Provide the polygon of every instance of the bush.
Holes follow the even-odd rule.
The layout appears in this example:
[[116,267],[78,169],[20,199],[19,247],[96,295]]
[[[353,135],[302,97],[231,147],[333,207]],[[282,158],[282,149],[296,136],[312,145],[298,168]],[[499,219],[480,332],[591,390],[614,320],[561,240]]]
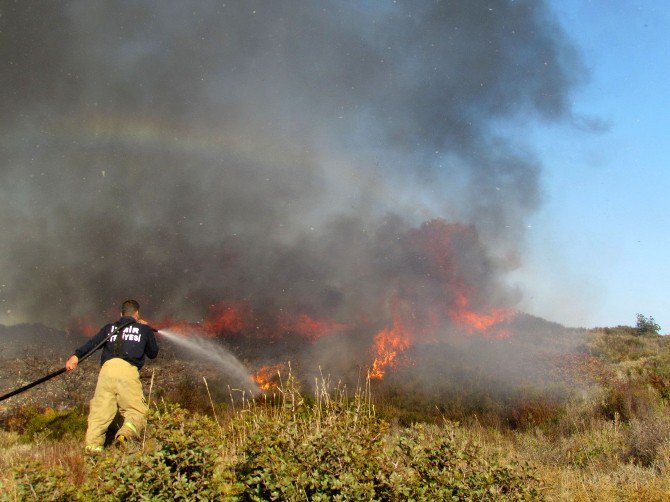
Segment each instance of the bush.
[[80,408],[76,408],[72,410],[58,411],[51,409],[47,409],[42,412],[36,412],[28,417],[27,422],[24,427],[24,432],[22,437],[22,441],[27,443],[33,440],[37,436],[51,440],[59,440],[68,435],[83,435],[85,433],[87,425],[87,414]]
[[629,460],[646,467],[652,466],[657,459],[657,454],[662,447],[670,445],[670,419],[663,417],[651,417],[645,420],[635,419],[631,421],[630,428],[627,435],[625,449],[623,459]]
[[594,332],[594,338],[591,342],[589,349],[592,355],[608,362],[618,363],[624,361],[631,361],[638,360],[651,355],[657,352],[657,348],[649,339],[636,336],[636,332],[632,330],[635,335],[630,334],[612,333],[608,334],[602,331],[598,331]]
[[638,313],[636,316],[637,318],[636,329],[638,335],[658,335],[661,328],[660,325],[657,324],[652,316],[646,317],[643,315]]
[[667,350],[645,360],[638,370],[639,375],[647,381],[651,387],[655,389],[663,399],[670,400],[670,351]]
[[493,456],[484,454],[477,444],[456,440],[457,425],[447,423],[444,427],[420,425],[390,431],[387,423],[376,417],[370,401],[365,395],[357,394],[352,401],[340,394],[334,399],[323,398],[308,407],[298,394],[291,397],[292,406],[283,405],[279,414],[256,416],[244,424],[254,430],[247,436],[240,451],[241,458],[232,471],[240,495],[246,500],[445,500],[451,498],[466,500],[530,499],[538,495],[538,484],[527,468],[515,463],[504,465]]
[[532,499],[538,496],[539,484],[527,467],[511,461],[502,462],[496,454],[484,452],[478,444],[462,439],[463,434],[457,424],[420,425],[392,430],[386,422],[376,417],[369,393],[358,393],[350,399],[343,388],[329,394],[323,387],[312,400],[303,399],[290,379],[277,398],[264,403],[249,402],[222,426],[208,417],[189,412],[175,405],[162,405],[150,413],[151,431],[144,447],[139,443],[125,447],[114,447],[87,462],[84,483],[71,489],[72,478],[61,468],[46,468],[44,464],[24,464],[13,470],[17,499],[80,500],[209,500],[218,498],[244,500],[441,500],[447,499],[474,500]]
[[83,489],[84,493],[113,500],[136,500],[140,499],[173,500],[210,500],[214,494],[214,470],[216,463],[216,447],[219,435],[214,423],[208,417],[190,414],[176,405],[164,405],[162,410],[153,410],[150,416],[154,426],[154,434],[146,451],[142,452],[137,444],[135,452],[119,449],[113,450],[94,466]]
[[515,500],[536,499],[539,495],[537,480],[531,475],[528,467],[513,463],[504,466],[497,458],[484,456],[477,443],[457,440],[456,425],[446,423],[444,427],[417,424],[394,436],[386,453],[383,490],[378,494],[381,499],[400,500],[412,499],[427,500]]
[[[30,462],[19,466],[14,470],[15,481],[13,499],[24,501],[42,501],[47,500],[57,502],[61,501],[66,502],[74,499],[76,492],[63,469],[58,467],[47,469],[40,463],[36,462]],[[9,493],[5,492],[7,499],[9,501]],[[6,500],[3,496],[1,500]]]
[[565,403],[549,397],[543,397],[533,399],[521,400],[510,407],[507,423],[512,429],[527,429],[541,426],[546,428],[554,426],[559,423],[565,412]]
[[654,408],[658,402],[658,398],[644,383],[636,379],[628,378],[612,382],[609,387],[605,390],[605,396],[601,404],[601,412],[604,417],[610,420],[616,420],[620,419],[627,422],[634,418],[648,417],[652,413]]
[[386,424],[370,416],[353,414],[351,409],[344,406],[338,410],[331,408],[328,415],[316,416],[308,410],[300,410],[296,421],[290,414],[282,414],[279,420],[268,415],[254,423],[254,431],[245,442],[241,452],[241,460],[235,468],[235,475],[244,491],[244,497],[253,500],[293,500],[297,499],[330,500],[370,499],[374,497],[380,458],[382,453],[379,437],[386,430]]

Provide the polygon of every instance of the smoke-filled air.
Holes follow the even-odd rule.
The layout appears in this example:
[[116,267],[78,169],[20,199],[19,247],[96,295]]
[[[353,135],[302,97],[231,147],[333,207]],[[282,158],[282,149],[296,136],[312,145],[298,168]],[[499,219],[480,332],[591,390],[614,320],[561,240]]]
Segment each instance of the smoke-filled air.
[[1,2],[0,81],[0,298],[3,323],[38,322],[62,328],[98,326],[117,314],[117,305],[125,298],[138,298],[148,319],[162,327],[193,323],[210,335],[281,344],[289,359],[294,342],[318,364],[356,361],[378,379],[404,360],[409,349],[464,338],[496,342],[514,336],[508,325],[524,292],[506,287],[505,276],[522,262],[527,217],[542,204],[541,166],[530,145],[514,135],[513,121],[560,121],[570,116],[570,92],[585,76],[580,60],[543,1],[512,1],[310,2],[275,0],[271,2],[87,1],[36,3]]
[[[661,63],[667,58],[670,2],[529,0],[0,0],[0,485],[8,500],[516,500],[670,500],[670,336],[660,336],[662,319],[670,310],[662,291],[670,276],[658,262],[669,245],[667,144],[669,73]],[[622,323],[635,312],[636,325],[584,328],[607,317]]]

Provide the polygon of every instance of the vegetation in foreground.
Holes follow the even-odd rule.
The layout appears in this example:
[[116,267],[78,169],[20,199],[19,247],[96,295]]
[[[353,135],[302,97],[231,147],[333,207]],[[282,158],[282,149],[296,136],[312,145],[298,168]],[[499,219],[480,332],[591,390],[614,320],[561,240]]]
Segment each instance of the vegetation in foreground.
[[[539,495],[540,485],[524,464],[487,450],[456,425],[446,421],[440,425],[417,424],[404,428],[394,428],[376,416],[369,394],[360,392],[349,399],[343,389],[328,392],[325,382],[309,400],[300,395],[293,380],[288,378],[275,398],[262,402],[249,402],[220,421],[215,409],[212,417],[190,412],[174,404],[159,403],[151,409],[151,433],[138,444],[110,448],[101,456],[82,458],[75,437],[50,443],[46,435],[62,436],[63,428],[79,420],[70,414],[50,412],[32,415],[26,422],[23,435],[4,433],[2,462],[13,472],[2,481],[4,498],[11,500],[134,500],[144,498],[155,500],[406,500],[410,498],[421,500],[531,500]],[[43,423],[42,437],[33,429],[36,422]],[[33,440],[31,448],[20,443],[27,438]]]
[[412,401],[411,414],[381,397],[372,398],[369,387],[350,396],[342,387],[330,390],[327,382],[320,382],[315,392],[299,392],[302,387],[290,378],[282,383],[275,396],[259,400],[211,405],[209,413],[187,410],[163,398],[152,405],[149,431],[140,443],[121,448],[112,446],[98,457],[84,457],[81,444],[85,426],[85,410],[17,410],[0,431],[0,498],[4,500],[107,500],[130,499],[177,500],[410,500],[670,500],[670,339],[638,328],[603,328],[586,333],[584,345],[569,355],[565,370],[578,385],[558,400],[553,392],[518,394],[512,406],[489,406],[489,418],[495,409],[501,413],[500,421],[482,420],[461,410],[461,424],[448,419],[458,410],[435,411],[434,403]]

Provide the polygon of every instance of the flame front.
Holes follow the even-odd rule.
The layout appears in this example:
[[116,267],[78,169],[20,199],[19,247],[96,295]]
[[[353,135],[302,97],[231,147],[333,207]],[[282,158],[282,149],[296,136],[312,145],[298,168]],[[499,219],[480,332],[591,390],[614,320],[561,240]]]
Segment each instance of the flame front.
[[[342,294],[341,309],[338,304],[324,306],[317,301],[291,304],[245,300],[224,300],[211,305],[200,322],[166,319],[155,323],[155,327],[169,329],[185,336],[195,333],[212,337],[222,337],[251,353],[259,347],[291,338],[292,344],[275,344],[285,350],[316,343],[323,338],[336,335],[369,337],[370,348],[365,363],[369,364],[370,378],[382,379],[391,370],[411,361],[409,351],[413,346],[448,342],[451,337],[472,335],[495,339],[510,337],[504,326],[514,315],[513,309],[508,308],[504,289],[497,281],[499,266],[486,252],[474,228],[460,224],[451,224],[437,218],[396,236],[392,252],[387,256],[381,253],[379,268],[363,275],[361,290],[366,291],[368,277],[372,279],[369,300],[361,298],[354,304]],[[270,388],[269,379],[284,365],[277,364],[260,368],[254,378],[263,391]],[[78,329],[93,335],[95,330],[81,320]],[[284,358],[288,354],[277,354],[276,359]]]
[[469,309],[469,298],[459,291],[455,307],[450,310],[450,318],[463,329],[470,334],[478,332],[489,338],[506,338],[510,336],[509,332],[505,330],[493,330],[493,328],[504,322],[508,321],[514,316],[514,312],[510,309],[493,308],[486,312],[478,312]]
[[[375,336],[372,349],[373,361],[370,371],[370,378],[383,378],[389,368],[395,368],[407,360],[400,355],[416,343],[434,343],[446,337],[448,333],[461,332],[499,339],[509,337],[509,332],[499,328],[500,324],[511,319],[515,313],[510,309],[486,306],[486,301],[478,287],[478,283],[486,283],[486,263],[471,263],[460,249],[477,249],[478,238],[473,228],[458,224],[448,224],[441,220],[433,220],[408,233],[406,245],[414,261],[410,265],[415,272],[397,287],[389,302],[392,326],[381,330]],[[472,308],[473,302],[482,307]]]
[[97,328],[90,322],[85,321],[82,319],[75,319],[75,325],[74,330],[79,333],[81,333],[85,336],[89,338],[93,336],[98,332],[99,328]]
[[158,323],[159,327],[168,327],[178,332],[186,332],[195,328],[204,335],[214,337],[227,334],[237,336],[265,338],[281,338],[289,334],[301,336],[311,341],[315,341],[322,337],[350,329],[349,325],[325,318],[317,318],[304,313],[290,313],[283,310],[274,313],[266,312],[259,314],[246,302],[221,302],[210,307],[207,317],[199,323],[190,323],[182,320],[164,319]]
[[254,325],[253,313],[249,305],[243,302],[221,302],[218,304],[210,306],[209,310],[209,314],[202,324],[202,329],[207,333],[213,336],[217,336],[224,332],[241,333],[250,329]]

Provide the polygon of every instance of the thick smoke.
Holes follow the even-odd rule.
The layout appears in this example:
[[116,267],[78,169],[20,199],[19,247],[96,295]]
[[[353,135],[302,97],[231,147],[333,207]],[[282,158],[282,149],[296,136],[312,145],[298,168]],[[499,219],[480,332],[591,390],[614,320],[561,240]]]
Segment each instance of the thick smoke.
[[386,2],[274,0],[270,2],[93,1],[45,2],[0,2],[0,117],[0,298],[5,321],[41,321],[60,327],[83,315],[99,315],[129,296],[146,303],[149,317],[165,315],[196,318],[217,301],[248,301],[257,309],[290,309],[346,320],[366,309],[371,316],[386,310],[389,291],[404,277],[425,274],[407,241],[424,220],[459,221],[477,231],[462,251],[462,273],[478,283],[491,303],[512,306],[516,297],[499,286],[497,276],[514,264],[526,217],[540,204],[539,163],[518,138],[502,133],[507,119],[558,120],[569,114],[569,93],[583,73],[571,48],[543,1],[436,1]]

